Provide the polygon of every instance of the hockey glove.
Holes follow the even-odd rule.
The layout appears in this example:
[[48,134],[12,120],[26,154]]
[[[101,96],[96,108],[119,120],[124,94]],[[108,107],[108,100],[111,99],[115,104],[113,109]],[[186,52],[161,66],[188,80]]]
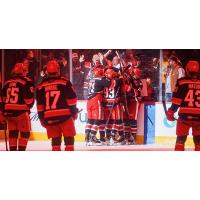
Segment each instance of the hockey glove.
[[167,120],[170,121],[175,121],[176,120],[174,116],[174,112],[175,113],[173,110],[169,109],[167,112]]
[[79,111],[78,108],[74,107],[71,109],[72,115],[72,117],[75,121],[78,117],[78,115]]

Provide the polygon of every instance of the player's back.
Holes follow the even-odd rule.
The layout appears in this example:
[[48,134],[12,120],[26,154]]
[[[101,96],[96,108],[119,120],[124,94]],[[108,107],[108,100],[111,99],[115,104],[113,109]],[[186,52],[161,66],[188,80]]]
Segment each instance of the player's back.
[[115,79],[112,79],[110,84],[109,86],[104,88],[103,103],[104,106],[106,107],[110,107],[114,104],[119,102],[121,99],[121,94],[122,96],[121,91],[122,79],[117,78],[113,78]]
[[200,120],[200,80],[198,79],[194,79],[187,77],[186,77],[178,80],[176,89],[175,90],[173,97],[172,102],[178,105],[180,105],[179,114],[179,115],[181,119],[190,120]]
[[50,77],[46,79],[40,84],[38,85],[37,94],[38,111],[40,111],[40,107],[42,107],[42,112],[43,110],[45,124],[52,124],[59,123],[68,119],[71,115],[70,107],[75,104],[76,100],[76,96],[72,89],[71,82],[66,79],[65,78],[56,76],[57,77]]
[[89,83],[88,92],[88,99],[92,99],[94,97],[98,94],[103,94],[103,91],[106,86],[109,86],[110,82],[109,80],[108,80],[104,77],[95,77],[97,78],[90,79]]
[[27,82],[20,76],[15,76],[5,82],[2,92],[3,103],[4,107],[4,115],[6,116],[10,116],[12,117],[17,116],[26,111],[29,111],[30,109],[27,102],[33,102],[33,98],[29,93],[27,86]]

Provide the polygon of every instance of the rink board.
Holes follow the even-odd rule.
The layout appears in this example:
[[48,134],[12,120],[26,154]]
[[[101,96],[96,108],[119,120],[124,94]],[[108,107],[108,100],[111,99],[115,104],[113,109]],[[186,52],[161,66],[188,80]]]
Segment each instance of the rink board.
[[[76,138],[76,142],[83,142],[85,137],[85,127],[87,120],[86,101],[82,100],[80,100],[79,102],[78,100],[77,107],[80,109],[78,110],[82,109],[82,112],[80,112],[76,121],[75,122],[76,131],[77,133]],[[32,128],[31,139],[34,140],[47,140],[47,137],[46,130],[42,127],[38,118],[37,112],[36,105],[34,105],[31,111],[31,120]],[[144,105],[141,105],[139,113],[141,113],[140,116],[140,120],[138,120],[138,129],[137,140],[139,144],[143,144],[144,142]]]
[[[81,111],[78,115],[77,121],[76,119],[75,124],[77,134],[76,137],[76,142],[83,142],[85,137],[85,127],[87,119],[86,104],[87,102],[83,100],[79,100],[77,104],[78,109],[82,109],[82,113]],[[42,141],[44,140],[48,140],[46,132],[46,129],[42,127],[38,118],[37,108],[36,107],[36,102],[31,110],[31,114],[30,114],[32,130],[31,135],[31,140],[38,140]],[[138,128],[137,141],[139,144],[143,144],[144,142],[144,105],[141,105],[140,108],[139,112],[140,114],[140,120],[138,120]],[[0,136],[0,140],[4,138],[4,135],[2,131],[0,131],[1,132]]]
[[[142,144],[152,144],[157,143],[155,144],[170,145],[174,145],[175,141],[176,126],[176,122],[171,122],[167,121],[163,107],[161,103],[142,103],[139,110],[138,124],[137,143]],[[38,118],[36,106],[35,104],[31,110],[31,116],[30,114],[31,119],[32,129],[31,136],[31,140],[48,140],[46,130],[42,127]],[[83,110],[78,116],[78,118],[75,123],[77,134],[76,138],[76,142],[84,142],[84,137],[85,127],[87,119],[86,105],[86,101],[78,101],[78,108]],[[191,145],[193,143],[190,137],[187,144]],[[3,131],[0,135],[0,139],[4,137]],[[167,107],[171,106],[167,103]]]
[[[156,103],[155,106],[155,142],[156,144],[160,144],[168,146],[174,146],[176,139],[176,127],[177,121],[171,122],[167,120],[163,107],[162,103]],[[190,135],[187,140],[186,145],[187,146],[193,146],[193,141],[190,133]],[[171,107],[171,103],[166,103],[167,108]],[[178,112],[175,115],[177,119],[178,117]]]

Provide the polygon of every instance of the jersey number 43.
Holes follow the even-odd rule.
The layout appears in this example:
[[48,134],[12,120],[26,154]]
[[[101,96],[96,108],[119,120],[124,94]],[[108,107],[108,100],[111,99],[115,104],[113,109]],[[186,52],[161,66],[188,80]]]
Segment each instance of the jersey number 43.
[[191,107],[198,107],[199,109],[200,105],[200,90],[194,90],[190,89],[187,94],[184,100],[186,102],[188,102],[188,106]]

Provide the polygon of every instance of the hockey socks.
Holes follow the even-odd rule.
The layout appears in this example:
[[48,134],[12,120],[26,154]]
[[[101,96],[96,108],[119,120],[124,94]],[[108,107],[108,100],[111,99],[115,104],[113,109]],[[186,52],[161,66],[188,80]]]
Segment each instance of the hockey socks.
[[74,151],[74,137],[64,137],[65,147],[65,151]]
[[198,151],[200,151],[200,136],[199,135],[195,135],[194,137],[193,135],[193,140],[195,145],[195,149],[193,150]]
[[184,145],[185,147],[185,145],[180,143],[176,143],[175,147],[175,151],[184,151],[185,149]]
[[186,143],[187,136],[177,136],[176,144],[175,147],[175,151],[184,151],[185,149],[185,141]]
[[61,137],[54,137],[56,138],[52,138],[52,151],[61,151]]
[[30,132],[21,132],[21,138],[19,138],[18,146],[18,150],[21,151],[25,151],[28,143],[28,141],[30,137]]
[[52,151],[61,151],[61,146],[52,146]]
[[12,130],[14,131],[9,131],[9,147],[10,151],[17,151],[17,145],[18,135],[18,131],[16,130]]

